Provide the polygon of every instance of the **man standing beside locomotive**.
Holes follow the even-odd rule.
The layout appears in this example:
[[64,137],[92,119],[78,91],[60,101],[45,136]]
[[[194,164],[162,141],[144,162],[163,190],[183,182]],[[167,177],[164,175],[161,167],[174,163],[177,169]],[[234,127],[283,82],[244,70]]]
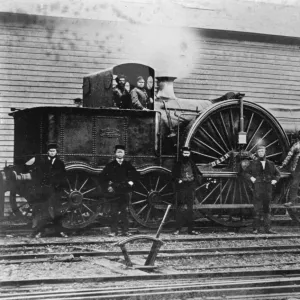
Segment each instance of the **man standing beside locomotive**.
[[63,231],[61,225],[61,220],[62,214],[59,203],[66,174],[65,166],[62,160],[59,159],[57,155],[57,145],[52,143],[48,145],[47,157],[39,162],[37,164],[35,175],[36,197],[39,203],[36,207],[34,216],[33,227],[33,236],[40,238],[44,230],[46,225],[51,219],[54,224],[56,234],[63,237],[68,237]]
[[[176,231],[172,234],[178,235],[181,229],[185,223],[187,223],[188,229],[188,234],[196,235],[199,233],[193,230],[193,207],[195,196],[195,190],[197,183],[200,185],[202,175],[195,164],[190,157],[190,148],[186,147],[181,148],[182,154],[180,159],[174,166],[172,172],[175,188],[176,198],[177,202],[176,221]],[[187,206],[187,210],[185,211],[185,206]]]
[[280,172],[276,167],[274,163],[266,159],[266,148],[260,144],[257,148],[256,152],[258,159],[251,161],[249,165],[245,168],[244,174],[245,178],[249,180],[253,185],[253,201],[254,209],[253,232],[255,234],[257,234],[259,229],[261,216],[263,218],[263,222],[265,233],[270,234],[276,234],[276,232],[270,229],[271,225],[270,214],[270,203],[272,199],[272,187],[279,181],[280,177]]
[[112,201],[111,207],[112,215],[111,213],[112,221],[111,232],[110,236],[114,236],[118,235],[118,225],[119,219],[122,223],[122,234],[126,236],[130,236],[129,229],[129,224],[127,216],[127,208],[129,203],[129,199],[130,193],[135,180],[138,179],[139,174],[135,168],[129,161],[124,160],[125,152],[125,146],[121,145],[115,145],[115,159],[107,164],[101,174],[101,178],[104,182],[106,186],[107,191],[117,198],[117,200]]

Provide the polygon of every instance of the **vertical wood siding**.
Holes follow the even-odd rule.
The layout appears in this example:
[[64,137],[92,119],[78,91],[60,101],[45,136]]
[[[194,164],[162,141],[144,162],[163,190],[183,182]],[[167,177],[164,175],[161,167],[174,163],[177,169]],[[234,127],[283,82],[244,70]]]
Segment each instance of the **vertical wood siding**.
[[[131,24],[97,21],[27,16],[7,15],[0,23],[0,141],[0,168],[2,168],[6,159],[10,165],[13,161],[13,119],[8,116],[11,107],[24,108],[36,106],[56,105],[60,106],[73,105],[73,99],[81,96],[82,76],[120,63],[134,61],[147,63],[151,62],[151,41]],[[227,37],[194,29],[185,29],[193,33],[194,39],[187,46],[194,50],[192,68],[186,77],[178,79],[175,84],[175,92],[178,97],[198,100],[216,98],[229,91],[238,91],[246,93],[247,99],[260,103],[272,103],[276,105],[300,106],[300,59],[299,48],[300,44],[296,41],[283,43],[261,37],[257,40],[245,35],[238,34]],[[138,52],[140,46],[149,42],[148,54]],[[161,50],[166,53],[173,53],[171,48]],[[156,42],[160,44],[160,37]],[[157,64],[154,68],[160,68]]]

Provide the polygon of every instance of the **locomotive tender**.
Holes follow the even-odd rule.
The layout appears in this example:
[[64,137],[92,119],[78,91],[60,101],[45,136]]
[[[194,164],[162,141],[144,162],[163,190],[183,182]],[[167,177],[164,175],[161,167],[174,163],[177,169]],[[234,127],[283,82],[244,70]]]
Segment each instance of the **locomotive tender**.
[[[243,100],[240,94],[230,93],[214,101],[179,99],[174,95],[173,86],[174,76],[156,76],[159,88],[154,103],[154,109],[146,111],[115,108],[113,101],[113,78],[123,73],[134,88],[136,76],[142,75],[145,79],[149,76],[155,77],[155,71],[151,67],[140,64],[129,63],[115,66],[109,69],[85,76],[83,80],[83,107],[36,107],[12,112],[15,122],[14,166],[7,167],[1,172],[0,181],[3,191],[10,191],[10,203],[15,214],[30,215],[30,196],[27,190],[31,183],[31,173],[24,173],[23,167],[30,158],[46,155],[46,144],[54,142],[58,144],[60,157],[65,162],[67,171],[67,186],[62,201],[62,207],[67,212],[63,222],[65,228],[83,228],[98,218],[109,216],[109,199],[101,187],[97,177],[104,166],[113,156],[114,144],[125,144],[127,156],[142,175],[140,181],[134,185],[129,207],[132,217],[139,223],[148,227],[157,227],[168,203],[176,206],[171,177],[171,168],[178,155],[180,146],[190,146],[193,158],[204,177],[203,181],[197,189],[197,195],[194,207],[199,214],[226,226],[244,226],[251,215],[251,190],[247,184],[239,175],[240,170],[253,156],[257,145],[263,143],[267,148],[267,157],[279,165],[287,154],[292,134],[300,128],[300,123],[291,109],[264,107],[253,102]],[[272,206],[274,214],[285,214],[283,205],[289,184],[289,172],[282,172],[282,178],[275,190],[274,202]],[[24,199],[17,202],[18,195]]]

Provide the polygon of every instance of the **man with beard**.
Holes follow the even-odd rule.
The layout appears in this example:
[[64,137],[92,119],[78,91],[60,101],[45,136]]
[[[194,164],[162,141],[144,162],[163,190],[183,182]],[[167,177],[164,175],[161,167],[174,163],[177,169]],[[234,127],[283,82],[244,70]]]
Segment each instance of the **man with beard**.
[[256,152],[258,159],[250,162],[244,173],[245,178],[250,182],[253,188],[253,201],[254,209],[253,232],[255,234],[257,234],[260,226],[260,221],[263,217],[263,224],[265,233],[270,234],[276,234],[276,232],[270,229],[271,225],[270,214],[270,203],[272,199],[272,187],[277,183],[280,178],[280,173],[273,162],[269,161],[266,157],[266,148],[260,144],[257,148]]
[[121,109],[130,109],[131,107],[131,99],[129,91],[125,88],[126,78],[124,75],[119,75],[116,79],[117,85],[113,90],[114,104],[115,102],[116,107],[120,108]]
[[46,224],[50,221],[54,222],[55,233],[60,236],[67,237],[67,235],[62,231],[61,222],[62,213],[59,201],[61,196],[66,175],[65,164],[57,157],[57,145],[52,143],[48,145],[47,157],[38,162],[34,174],[33,174],[35,182],[35,195],[37,202],[34,206],[33,211],[33,232],[32,236],[37,238],[41,237],[44,232]]
[[298,191],[300,183],[300,134],[300,130],[297,134],[296,139],[296,143],[294,143],[283,162],[280,168],[284,168],[291,160],[290,167],[290,168],[292,180],[290,188],[288,195],[288,202],[284,204],[287,207],[291,206],[295,204],[298,196]]
[[188,227],[188,234],[196,235],[199,233],[193,230],[193,207],[195,196],[195,189],[197,185],[200,185],[202,175],[195,164],[190,157],[190,148],[186,147],[181,148],[182,153],[180,159],[174,166],[172,171],[172,175],[174,182],[176,197],[177,206],[176,215],[176,231],[172,234],[178,235],[181,229],[186,223]]
[[121,145],[115,145],[115,159],[107,164],[100,175],[101,179],[105,184],[105,188],[113,197],[117,199],[112,202],[111,207],[111,212],[112,221],[111,232],[110,236],[113,237],[118,235],[118,224],[120,220],[122,224],[122,235],[126,236],[130,236],[129,229],[129,224],[127,216],[127,208],[129,203],[129,199],[130,193],[134,184],[134,181],[138,179],[139,175],[134,166],[128,161],[124,160],[125,152],[125,146]]

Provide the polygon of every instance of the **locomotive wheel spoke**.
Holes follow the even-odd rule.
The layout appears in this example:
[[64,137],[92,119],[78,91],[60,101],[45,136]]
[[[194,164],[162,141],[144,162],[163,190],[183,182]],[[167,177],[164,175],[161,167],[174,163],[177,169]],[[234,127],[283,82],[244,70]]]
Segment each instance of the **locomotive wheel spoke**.
[[139,215],[145,210],[148,205],[149,204],[144,205],[137,213],[137,215]]
[[222,146],[208,133],[207,132],[205,129],[202,129],[210,139],[212,141],[213,141],[216,146],[224,152],[222,153],[226,153],[226,152]]
[[75,190],[77,189],[78,175],[77,173],[76,176],[74,187],[74,191]]
[[216,150],[212,147],[196,138],[194,138],[194,141],[199,144],[203,145],[207,148],[213,151],[219,155],[222,156],[222,152],[221,154],[220,152]]
[[98,200],[90,198],[83,197],[83,200],[95,202],[98,202]]
[[143,199],[132,203],[132,205],[135,205],[146,202],[147,200],[148,199]]
[[222,149],[224,152],[230,151],[227,145],[222,136],[217,128],[215,124],[211,118],[209,118],[210,123],[212,124],[215,131],[215,133],[216,131],[218,135],[224,146],[226,147],[227,151],[225,151],[222,147]]
[[141,181],[138,181],[143,188],[144,188],[147,193],[149,192],[149,191]]
[[68,182],[69,190],[72,191],[71,185],[69,180],[70,179],[66,178],[67,184]]
[[144,197],[148,197],[147,196],[146,194],[139,193],[141,192],[133,191],[133,193],[140,195]]
[[249,146],[250,146],[251,143],[254,138],[264,122],[264,121],[263,119],[257,127],[250,140],[247,145],[245,149],[247,151]]
[[270,132],[272,132],[273,129],[271,128],[265,135],[258,140],[259,141],[255,143],[253,147],[249,150],[251,152],[259,143],[260,142],[264,140]]
[[171,193],[163,194],[162,193],[161,197],[166,197],[175,195],[174,194],[174,192],[169,192]]
[[214,160],[219,158],[217,157],[216,157],[204,154],[205,153],[201,153],[197,151],[193,151],[193,149],[191,152],[196,154],[202,156],[213,159]]
[[268,155],[266,155],[266,158],[269,158],[280,155],[283,153],[282,151],[280,152]]
[[96,187],[95,187],[91,189],[82,193],[84,195],[91,192],[92,191],[96,190]]
[[83,203],[83,206],[88,210],[93,213],[94,213],[87,205]]
[[87,178],[82,185],[79,190],[80,191],[81,191],[83,187],[84,187],[87,182],[89,178]]
[[157,191],[158,186],[160,178],[160,175],[157,179],[156,186],[155,187],[155,191]]

